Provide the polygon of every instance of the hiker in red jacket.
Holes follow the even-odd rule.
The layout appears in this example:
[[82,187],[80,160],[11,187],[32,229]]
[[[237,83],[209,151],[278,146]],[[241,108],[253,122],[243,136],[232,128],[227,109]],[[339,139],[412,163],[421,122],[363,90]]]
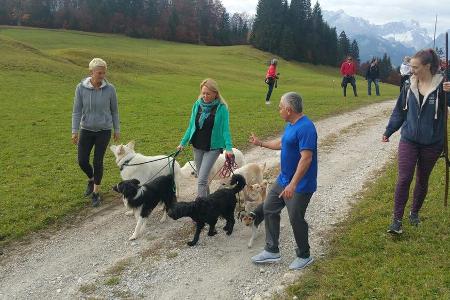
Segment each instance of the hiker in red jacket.
[[351,56],[348,56],[344,62],[342,63],[340,71],[343,77],[341,85],[343,88],[344,97],[346,97],[346,91],[347,85],[349,82],[352,86],[355,97],[357,97],[356,85],[356,81],[354,76],[356,73],[356,66]]
[[275,58],[271,60],[270,65],[267,71],[265,81],[267,85],[268,83],[268,91],[266,97],[266,104],[270,104],[270,99],[273,89],[274,86],[278,77],[277,76],[277,75],[276,69],[278,61]]

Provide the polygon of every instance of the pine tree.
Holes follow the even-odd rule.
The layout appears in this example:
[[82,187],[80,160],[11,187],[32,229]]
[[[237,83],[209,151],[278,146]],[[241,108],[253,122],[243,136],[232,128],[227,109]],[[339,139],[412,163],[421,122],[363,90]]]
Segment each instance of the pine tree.
[[358,44],[356,40],[353,40],[350,47],[350,53],[354,60],[354,62],[359,64],[360,63],[359,48]]
[[350,51],[350,42],[346,34],[345,35],[345,31],[342,31],[339,36],[338,41],[338,64],[340,64],[340,63],[346,56],[351,54]]
[[279,51],[283,28],[283,0],[259,0],[255,20],[253,25],[253,29],[250,41],[256,48],[275,53]]

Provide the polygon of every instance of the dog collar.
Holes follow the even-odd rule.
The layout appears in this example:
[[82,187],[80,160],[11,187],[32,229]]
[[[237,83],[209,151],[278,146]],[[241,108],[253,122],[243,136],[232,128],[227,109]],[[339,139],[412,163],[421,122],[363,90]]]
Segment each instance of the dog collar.
[[124,161],[122,165],[120,167],[120,171],[122,171],[127,165],[127,164],[131,162],[131,160],[135,157],[132,157]]

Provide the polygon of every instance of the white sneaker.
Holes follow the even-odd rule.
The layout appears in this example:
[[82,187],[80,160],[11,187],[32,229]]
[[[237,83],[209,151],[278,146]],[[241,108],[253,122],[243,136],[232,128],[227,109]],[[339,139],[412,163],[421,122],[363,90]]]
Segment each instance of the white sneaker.
[[265,250],[262,251],[262,252],[252,257],[251,259],[253,263],[272,263],[280,261],[281,259],[280,253],[272,253]]

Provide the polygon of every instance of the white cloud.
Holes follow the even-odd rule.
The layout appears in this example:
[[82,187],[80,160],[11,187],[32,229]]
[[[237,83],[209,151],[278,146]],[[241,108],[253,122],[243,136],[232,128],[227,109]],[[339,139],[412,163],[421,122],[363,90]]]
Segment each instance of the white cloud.
[[[360,17],[366,19],[375,24],[381,24],[393,21],[410,20],[415,20],[428,30],[429,34],[432,35],[434,28],[434,24],[436,13],[438,17],[437,34],[450,30],[450,5],[447,1],[437,0],[418,1],[404,0],[379,0],[372,2],[352,0],[321,0],[320,3],[322,9],[335,11],[341,9],[351,16]],[[255,13],[258,0],[221,0],[225,7],[231,12],[242,12]],[[310,1],[314,4],[314,0]]]

